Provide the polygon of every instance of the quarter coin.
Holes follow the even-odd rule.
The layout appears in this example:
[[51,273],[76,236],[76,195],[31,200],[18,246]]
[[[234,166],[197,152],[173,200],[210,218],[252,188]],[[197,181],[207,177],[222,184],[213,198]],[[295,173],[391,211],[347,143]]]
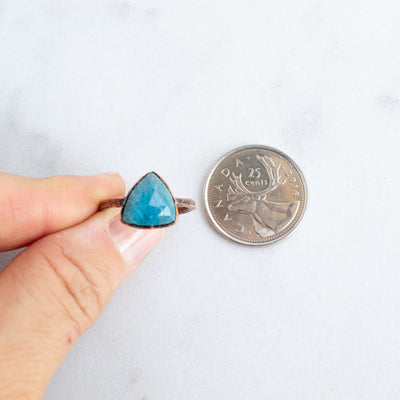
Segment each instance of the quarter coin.
[[271,244],[286,237],[297,227],[305,212],[307,199],[307,191],[305,179],[299,168],[292,159],[282,152],[274,148],[261,145],[250,145],[235,149],[222,157],[216,164],[208,176],[205,187],[205,203],[210,220],[219,233],[236,242],[247,245],[266,245]]

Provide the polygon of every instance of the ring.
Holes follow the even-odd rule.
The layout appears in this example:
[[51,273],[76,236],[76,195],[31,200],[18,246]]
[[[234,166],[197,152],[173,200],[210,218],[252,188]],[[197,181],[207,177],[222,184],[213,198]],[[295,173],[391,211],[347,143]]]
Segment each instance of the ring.
[[155,172],[149,172],[140,179],[132,188],[125,197],[104,200],[99,203],[99,211],[112,207],[122,207],[121,212],[121,222],[130,226],[137,228],[146,229],[167,227],[177,223],[178,215],[192,211],[196,208],[194,200],[190,199],[175,198],[165,181]]

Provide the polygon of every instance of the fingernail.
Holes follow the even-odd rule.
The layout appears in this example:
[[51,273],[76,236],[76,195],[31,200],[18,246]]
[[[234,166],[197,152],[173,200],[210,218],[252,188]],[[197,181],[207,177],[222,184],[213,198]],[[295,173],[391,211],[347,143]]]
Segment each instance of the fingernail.
[[106,172],[93,175],[95,176],[110,176],[121,175],[117,172],[111,171],[112,172]]
[[120,220],[120,214],[117,214],[111,221],[109,225],[109,231],[110,235],[123,256],[127,264],[131,266],[141,260],[150,253],[152,249],[156,246],[163,236],[163,229],[137,229],[124,224]]

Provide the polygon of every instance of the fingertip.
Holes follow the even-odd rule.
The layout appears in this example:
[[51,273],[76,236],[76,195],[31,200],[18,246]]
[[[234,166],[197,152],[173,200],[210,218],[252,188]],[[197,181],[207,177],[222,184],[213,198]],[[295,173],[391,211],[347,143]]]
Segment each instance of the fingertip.
[[62,175],[40,178],[30,178],[4,174],[0,175],[0,204],[2,208],[0,215],[0,250],[6,250],[21,247],[45,235],[74,225],[86,219],[97,211],[101,201],[110,198],[117,198],[125,196],[125,181],[119,173],[114,172],[89,176],[85,175]]

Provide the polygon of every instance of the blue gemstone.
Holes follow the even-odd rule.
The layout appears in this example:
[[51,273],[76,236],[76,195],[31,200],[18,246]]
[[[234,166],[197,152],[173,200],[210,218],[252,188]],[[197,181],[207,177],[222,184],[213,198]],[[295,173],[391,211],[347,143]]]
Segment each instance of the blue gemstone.
[[122,222],[130,225],[142,227],[159,227],[172,224],[177,218],[174,198],[168,188],[158,175],[153,172],[151,172],[146,175],[137,183],[129,194],[122,210]]

